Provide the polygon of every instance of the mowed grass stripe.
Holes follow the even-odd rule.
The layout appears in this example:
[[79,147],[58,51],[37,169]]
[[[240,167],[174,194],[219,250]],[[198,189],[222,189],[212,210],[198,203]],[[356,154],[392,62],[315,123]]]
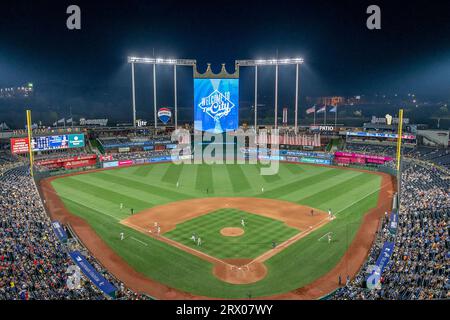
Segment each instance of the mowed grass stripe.
[[107,213],[102,210],[97,209],[91,206],[86,205],[77,201],[75,201],[70,198],[66,196],[60,196],[64,203],[70,206],[74,206],[79,208],[80,209],[79,213],[85,211],[85,210],[94,211],[95,213],[110,217],[118,221],[122,220],[121,219],[112,214]]
[[351,190],[371,181],[374,178],[364,173],[357,174],[358,175],[338,184],[322,190],[319,192],[310,196],[300,199],[296,202],[312,206],[310,207],[320,208],[322,204],[323,204],[331,199],[337,198],[341,196],[345,195]]
[[162,181],[168,183],[170,183],[176,185],[176,184],[179,180],[180,175],[184,167],[184,164],[175,164],[171,163],[168,167],[167,170],[163,176],[161,180]]
[[212,171],[212,165],[200,165],[202,166],[197,166],[197,170],[195,188],[200,191],[204,193],[208,192],[208,194],[210,194],[214,193],[214,187]]
[[149,192],[164,198],[175,201],[180,200],[188,199],[189,198],[193,198],[178,192],[153,185],[148,183],[142,182],[130,177],[113,175],[113,173],[97,172],[95,174],[109,181],[120,185],[124,185],[130,188],[138,190],[145,190]]
[[[293,174],[302,174],[300,173],[307,171],[302,166],[295,164],[285,164],[285,166],[284,167]],[[315,167],[310,166],[313,168]]]
[[263,197],[274,198],[279,198],[289,193],[296,191],[303,188],[309,188],[323,181],[324,180],[328,179],[345,174],[345,171],[337,170],[328,170],[318,174],[304,178],[270,190],[265,191],[262,195]]
[[229,176],[232,186],[234,192],[239,193],[248,190],[252,189],[251,188],[250,184],[245,175],[240,165],[231,164],[226,166],[227,172]]
[[139,177],[145,177],[149,175],[152,171],[152,169],[156,166],[152,165],[141,165],[136,168],[136,169],[132,174]]
[[306,188],[300,188],[279,198],[285,200],[294,202],[298,202],[302,199],[314,195],[323,191],[323,190],[339,184],[359,175],[361,173],[354,171],[349,171],[345,173],[345,174],[330,178],[324,179],[313,185]]
[[[147,206],[145,207],[151,207],[156,205],[163,201],[166,201],[166,199],[155,195],[145,190],[138,190],[130,188],[124,185],[119,185],[97,177],[93,176],[84,177],[78,176],[73,176],[71,178],[81,183],[90,185],[94,188],[98,188],[107,191],[111,194],[111,200],[115,203],[123,203],[126,207],[131,207],[131,204],[135,203],[138,201],[146,202]],[[122,198],[123,196],[130,197],[131,201],[124,202]],[[89,190],[93,192],[93,190]]]
[[152,202],[134,198],[134,197],[126,195],[125,193],[117,192],[104,187],[99,184],[91,184],[91,183],[71,178],[63,181],[64,185],[80,192],[89,195],[95,202],[95,199],[101,199],[117,206],[121,203],[126,204],[127,208],[132,206],[136,210],[141,210],[150,207],[154,205]]

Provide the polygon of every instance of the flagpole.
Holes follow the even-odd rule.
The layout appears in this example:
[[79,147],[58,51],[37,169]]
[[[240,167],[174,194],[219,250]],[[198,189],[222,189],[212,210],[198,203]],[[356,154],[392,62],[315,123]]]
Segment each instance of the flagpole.
[[324,125],[326,125],[326,106],[325,104],[324,115]]
[[338,107],[336,104],[335,111],[335,130],[337,126],[337,119]]
[[316,110],[314,107],[314,127],[316,124]]

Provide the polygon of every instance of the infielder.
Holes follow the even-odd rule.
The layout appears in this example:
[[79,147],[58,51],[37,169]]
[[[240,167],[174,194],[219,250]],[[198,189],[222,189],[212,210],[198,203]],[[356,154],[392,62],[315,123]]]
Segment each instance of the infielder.
[[328,210],[329,218],[331,220],[333,216],[331,209]]
[[244,218],[241,218],[241,225],[244,229],[245,227],[245,222]]

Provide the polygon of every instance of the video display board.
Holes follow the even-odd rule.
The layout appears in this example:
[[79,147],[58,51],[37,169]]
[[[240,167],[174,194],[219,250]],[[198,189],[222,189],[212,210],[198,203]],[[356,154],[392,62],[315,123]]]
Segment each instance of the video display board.
[[232,131],[238,129],[239,117],[239,79],[194,79],[194,126],[195,130],[217,133],[228,131]]
[[[32,144],[33,151],[42,151],[63,149],[84,147],[85,145],[84,134],[65,134],[67,135],[43,136],[33,137],[31,142]],[[11,152],[14,154],[24,153],[28,152],[28,138],[11,138]]]

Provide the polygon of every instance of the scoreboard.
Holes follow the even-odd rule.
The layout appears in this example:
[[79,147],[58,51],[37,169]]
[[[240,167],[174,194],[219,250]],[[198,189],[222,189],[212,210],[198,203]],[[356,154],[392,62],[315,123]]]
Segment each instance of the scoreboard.
[[58,135],[56,136],[48,136],[36,137],[32,139],[33,149],[35,151],[53,150],[60,149],[64,149],[68,148],[68,135]]
[[[73,148],[84,147],[85,145],[84,134],[67,134],[65,135],[43,136],[33,137],[31,141],[33,151],[40,151],[55,150]],[[24,153],[28,152],[28,138],[11,138],[11,152],[14,154]]]

